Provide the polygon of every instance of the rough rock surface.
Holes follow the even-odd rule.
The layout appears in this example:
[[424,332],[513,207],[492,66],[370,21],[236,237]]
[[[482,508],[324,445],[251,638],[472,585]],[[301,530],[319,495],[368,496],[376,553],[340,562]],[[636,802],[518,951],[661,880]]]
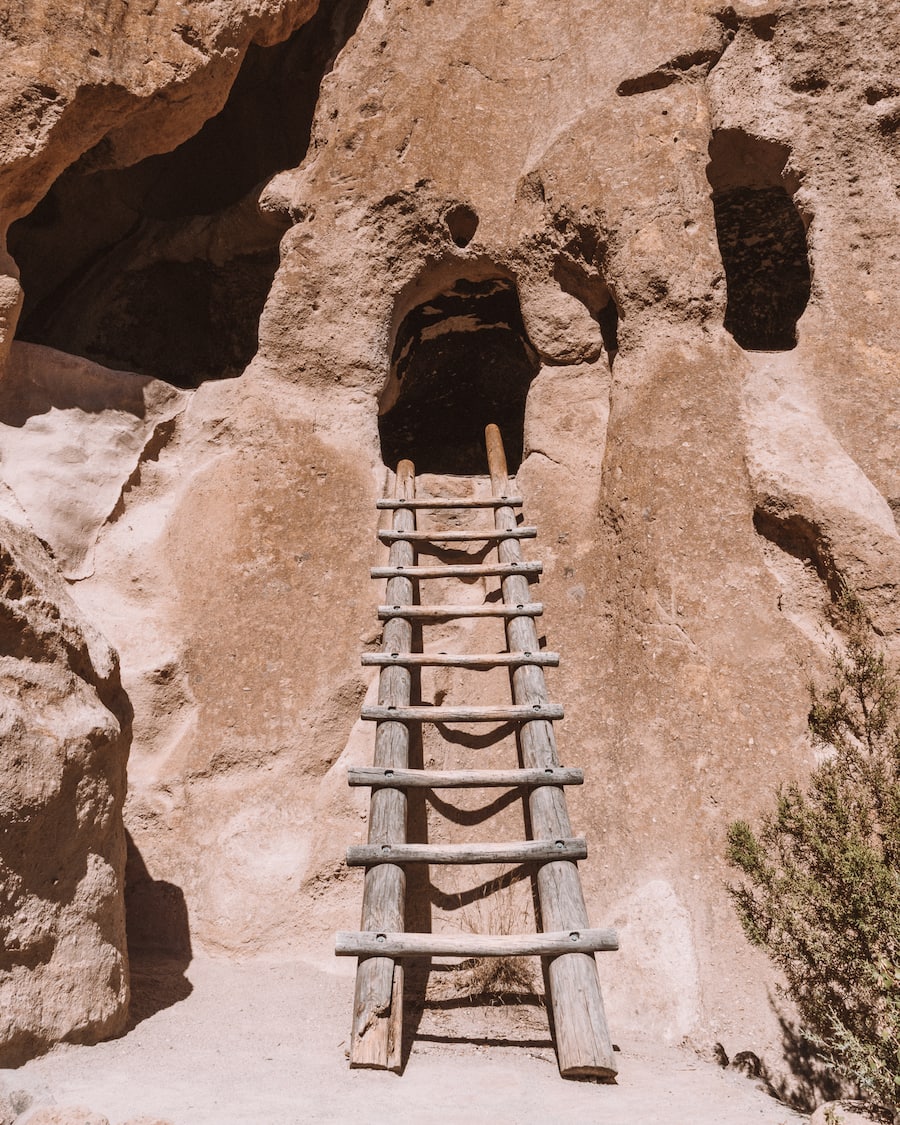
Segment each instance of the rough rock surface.
[[[724,831],[767,805],[778,782],[804,777],[814,758],[805,736],[808,680],[827,667],[830,602],[842,580],[856,588],[891,650],[900,648],[897,425],[900,100],[897,20],[871,0],[611,5],[530,0],[371,0],[364,12],[342,2],[346,46],[326,61],[304,162],[257,185],[243,212],[281,223],[280,263],[259,322],[258,354],[240,379],[202,383],[124,491],[116,468],[102,488],[122,493],[115,514],[66,529],[68,557],[94,560],[72,595],[117,647],[135,718],[127,823],[151,878],[181,889],[192,941],[227,956],[298,956],[329,964],[331,930],[354,924],[360,885],[341,865],[344,847],[364,837],[364,795],[346,790],[342,767],[369,761],[372,735],[356,719],[373,679],[358,670],[358,649],[377,644],[372,501],[388,486],[396,434],[441,454],[486,409],[470,360],[487,341],[485,387],[509,381],[526,519],[539,525],[547,638],[566,660],[550,689],[566,707],[560,751],[590,779],[570,800],[573,822],[592,844],[583,872],[592,920],[620,927],[623,950],[601,962],[611,1025],[762,1055],[774,1067],[795,1046],[774,1013],[772,972],[741,936],[725,892]],[[176,113],[163,95],[131,130],[110,131],[97,166],[108,169],[174,144],[224,99],[239,58],[216,47]],[[2,181],[15,214],[35,204],[59,170],[100,139],[70,112],[66,129],[30,124]],[[68,308],[115,281],[116,314],[87,310],[104,329],[103,363],[127,358],[128,316],[141,316],[115,273],[153,264],[128,232],[86,289],[63,279],[58,299]],[[186,221],[164,253],[219,264],[245,244],[232,216],[214,228]],[[59,241],[37,247],[40,224],[20,226],[16,242],[41,286],[43,267],[76,224],[47,218]],[[52,507],[54,486],[35,475],[14,493],[35,527]],[[439,884],[423,923],[459,925],[455,883]],[[256,7],[231,5],[231,33],[243,44],[259,29]],[[466,683],[449,675],[425,681],[426,698],[462,701]],[[444,411],[413,410],[391,428],[426,375]],[[100,348],[58,320],[53,347]],[[72,413],[58,439],[76,445],[88,422]],[[501,289],[515,294],[521,320],[486,300]],[[470,491],[481,484],[426,476],[420,486]],[[84,505],[101,514],[100,483],[83,479]],[[134,96],[98,88],[89,95],[104,107]],[[88,190],[72,178],[58,194],[62,205]],[[442,642],[469,647],[473,636],[448,628]],[[145,442],[146,420],[134,418],[130,450]],[[179,326],[173,345],[192,347],[190,325]],[[91,29],[102,58],[111,41]],[[428,833],[443,833],[432,808]]]
[[[268,45],[284,39],[315,12],[317,0],[204,0],[188,9],[176,0],[135,6],[124,4],[90,5],[75,19],[70,6],[57,0],[8,6],[0,17],[0,53],[4,75],[0,88],[0,211],[5,239],[7,224],[32,208],[66,166],[81,158],[92,170],[126,166],[147,155],[168,151],[191,135],[221,107],[250,42]],[[4,252],[0,256],[0,357],[10,345],[22,300],[15,263]]]
[[19,342],[13,346],[0,392],[0,451],[4,481],[16,499],[18,508],[28,510],[34,532],[50,547],[62,573],[68,579],[81,579],[91,574],[93,549],[99,529],[118,518],[123,493],[140,479],[140,461],[155,455],[184,405],[184,395],[165,383],[126,373],[109,371],[78,357]]
[[810,1118],[809,1125],[870,1125],[878,1118],[867,1113],[865,1103],[843,1101],[825,1103],[817,1108]]
[[55,1040],[91,1042],[122,1030],[127,1016],[129,990],[123,902],[125,844],[122,817],[130,714],[120,687],[117,656],[78,611],[48,556],[33,534],[0,519],[0,676],[2,680],[0,803],[0,1062],[13,1066]]

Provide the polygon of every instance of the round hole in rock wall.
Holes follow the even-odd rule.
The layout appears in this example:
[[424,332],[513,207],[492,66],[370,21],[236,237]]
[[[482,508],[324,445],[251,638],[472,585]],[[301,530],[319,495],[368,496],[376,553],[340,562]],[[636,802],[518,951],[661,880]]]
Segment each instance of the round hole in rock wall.
[[525,332],[515,285],[507,279],[462,280],[410,311],[399,326],[393,351],[390,378],[379,423],[383,461],[393,469],[401,458],[411,458],[419,473],[484,475],[487,471],[484,437],[485,426],[493,421],[502,432],[510,473],[516,472],[522,459],[525,403],[529,386],[539,370],[539,359]]
[[472,208],[464,204],[457,204],[446,213],[445,220],[453,242],[462,249],[470,243],[476,232],[479,222],[478,216]]

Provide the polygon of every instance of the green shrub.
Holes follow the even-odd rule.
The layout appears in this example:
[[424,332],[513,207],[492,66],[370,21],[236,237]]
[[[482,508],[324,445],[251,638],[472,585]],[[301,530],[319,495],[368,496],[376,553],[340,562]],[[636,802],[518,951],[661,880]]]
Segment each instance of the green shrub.
[[796,1005],[805,1033],[831,1068],[857,1085],[863,1095],[900,1118],[900,698],[900,679],[888,667],[860,603],[847,593],[837,607],[847,646],[832,653],[833,680],[825,690],[811,688],[810,731],[815,742],[828,756],[813,772],[805,792],[793,784],[778,791],[776,810],[763,818],[757,832],[742,820],[729,827],[728,859],[746,878],[730,890],[748,939],[763,948],[786,976],[786,991]]

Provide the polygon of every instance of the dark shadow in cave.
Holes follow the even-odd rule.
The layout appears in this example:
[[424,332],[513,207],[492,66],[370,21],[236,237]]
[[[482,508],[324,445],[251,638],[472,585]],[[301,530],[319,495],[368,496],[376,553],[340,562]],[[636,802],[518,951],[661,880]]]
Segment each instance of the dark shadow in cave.
[[102,364],[153,375],[184,387],[240,374],[257,350],[259,318],[277,268],[279,242],[289,223],[287,216],[261,215],[256,203],[260,186],[278,171],[297,166],[305,156],[321,81],[362,18],[368,0],[340,0],[320,6],[316,16],[286,41],[273,47],[250,46],[223,110],[174,151],[149,157],[126,169],[103,168],[104,141],[65,171],[34,210],[10,228],[8,246],[20,269],[25,298],[17,338],[81,355]]
[[582,303],[599,326],[608,365],[612,370],[619,348],[618,334],[619,311],[613,294],[596,265],[604,255],[595,231],[583,226],[570,244],[570,253],[560,257],[554,265],[554,277],[562,290]]
[[494,421],[502,432],[510,473],[516,473],[522,458],[525,401],[529,387],[541,365],[525,331],[515,285],[507,279],[475,280],[462,279],[430,300],[412,309],[400,324],[393,352],[390,383],[391,403],[378,418],[383,462],[393,468],[401,458],[410,458],[420,473],[484,475],[487,471],[483,428]]
[[168,882],[152,878],[131,836],[126,832],[127,851],[125,885],[126,928],[131,980],[131,998],[128,1029],[132,1028],[155,1013],[184,999],[191,993],[192,987],[184,974],[192,959],[192,951],[186,902],[181,888]]
[[844,589],[844,579],[835,562],[828,537],[819,525],[796,512],[772,512],[758,505],[753,514],[753,525],[758,534],[792,557],[813,568],[828,591],[832,601],[838,601]]
[[811,274],[805,224],[792,196],[797,185],[789,182],[784,173],[791,152],[787,146],[755,138],[738,129],[718,130],[710,143],[707,176],[711,186],[718,241],[726,277],[728,295],[724,325],[743,349],[758,351],[790,350],[797,345],[797,322],[807,306],[811,289]]

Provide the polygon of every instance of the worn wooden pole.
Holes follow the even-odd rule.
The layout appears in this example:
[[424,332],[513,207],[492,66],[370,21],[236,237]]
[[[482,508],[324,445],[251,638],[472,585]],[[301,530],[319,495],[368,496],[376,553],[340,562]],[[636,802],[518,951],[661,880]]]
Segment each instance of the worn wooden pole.
[[[611,1081],[618,1072],[606,1021],[596,964],[592,954],[568,953],[550,959],[548,975],[560,1073],[566,1077],[595,1077]],[[543,929],[549,931],[588,929],[589,923],[576,862],[564,861],[544,863],[536,874]],[[564,790],[548,786],[534,789],[528,796],[533,835],[540,839],[572,837]],[[524,768],[543,768],[559,765],[552,722],[541,719],[524,724],[519,735]],[[514,701],[518,704],[546,704],[549,698],[542,668],[532,664],[515,667],[512,674]],[[494,496],[509,495],[508,470],[500,431],[494,424],[485,428],[488,460]],[[540,645],[533,617],[520,615],[505,622],[509,651],[536,651]],[[528,578],[514,574],[501,578],[504,603],[514,605],[528,602]],[[522,557],[518,538],[502,539],[497,548],[500,563],[520,564]],[[510,531],[516,527],[515,510],[507,505],[495,508],[495,528]]]
[[436,530],[410,532],[407,536],[395,530],[383,530],[378,532],[378,537],[382,542],[390,543],[402,538],[412,542],[439,543],[448,542],[473,542],[480,541],[491,542],[507,538],[536,538],[537,528],[529,526],[520,526],[513,530],[491,531],[478,529],[466,530]]
[[[373,956],[360,960],[357,972],[350,1054],[350,1067],[401,1070],[403,978],[402,965],[389,957]],[[404,868],[387,862],[366,871],[361,924],[362,931],[404,931],[406,881]],[[392,845],[406,843],[407,794],[400,788],[384,788],[372,791],[368,838],[369,844]],[[382,721],[376,729],[374,764],[380,767],[407,768],[409,752],[409,726],[399,721]],[[410,704],[411,674],[408,666],[390,664],[381,668],[378,700],[382,706],[402,707]],[[393,617],[384,624],[383,652],[409,653],[412,646],[412,625],[408,619]],[[387,598],[391,604],[408,605],[413,601],[413,583],[409,577],[397,576],[388,579]],[[412,500],[415,492],[414,465],[405,459],[397,467],[396,499]],[[410,541],[397,537],[390,547],[390,566],[413,567],[416,553]],[[393,513],[393,530],[399,533],[415,530],[415,515],[411,510],[400,508]]]
[[508,573],[541,574],[542,564],[538,562],[526,562],[518,567],[505,567],[498,564],[476,564],[417,566],[413,568],[372,567],[369,574],[373,578],[388,578],[401,575],[416,579],[445,578],[453,577],[468,578],[487,576],[496,576],[501,577]]
[[476,957],[541,956],[559,954],[573,950],[590,953],[618,950],[618,938],[615,930],[584,930],[524,935],[418,934],[379,932],[365,933],[339,932],[336,936],[335,953],[339,956],[356,956],[383,951],[394,956],[450,956],[467,958]]
[[551,784],[560,785],[583,785],[583,771],[577,768],[549,767],[544,769],[480,770],[456,770],[452,771],[417,769],[410,770],[384,769],[373,767],[351,767],[348,771],[348,785],[353,786],[366,786],[374,788],[382,786],[399,786],[405,788],[453,789],[457,788],[526,787]]
[[532,663],[544,666],[559,666],[559,654],[546,650],[537,653],[527,652],[483,653],[479,654],[425,653],[402,654],[397,652],[366,653],[362,654],[361,663],[367,666],[380,666],[396,663],[413,667],[436,666],[482,669],[504,666],[512,666],[525,663]]
[[444,706],[364,706],[361,710],[361,719],[382,722],[388,720],[423,723],[524,722],[537,718],[562,719],[565,713],[560,705],[534,703],[523,707],[514,705],[473,707],[452,705]]
[[381,864],[420,863],[439,865],[501,864],[519,864],[536,861],[546,861],[554,858],[583,859],[587,857],[587,845],[583,838],[559,838],[555,840],[538,840],[453,844],[374,844],[350,846],[347,850],[346,861],[349,866],[368,866]]
[[542,616],[543,606],[539,603],[526,603],[513,606],[488,603],[479,605],[465,604],[433,604],[422,606],[382,605],[378,607],[378,615],[381,620],[396,616],[425,621],[459,618],[492,617],[509,617],[515,615],[528,614],[532,616]]

